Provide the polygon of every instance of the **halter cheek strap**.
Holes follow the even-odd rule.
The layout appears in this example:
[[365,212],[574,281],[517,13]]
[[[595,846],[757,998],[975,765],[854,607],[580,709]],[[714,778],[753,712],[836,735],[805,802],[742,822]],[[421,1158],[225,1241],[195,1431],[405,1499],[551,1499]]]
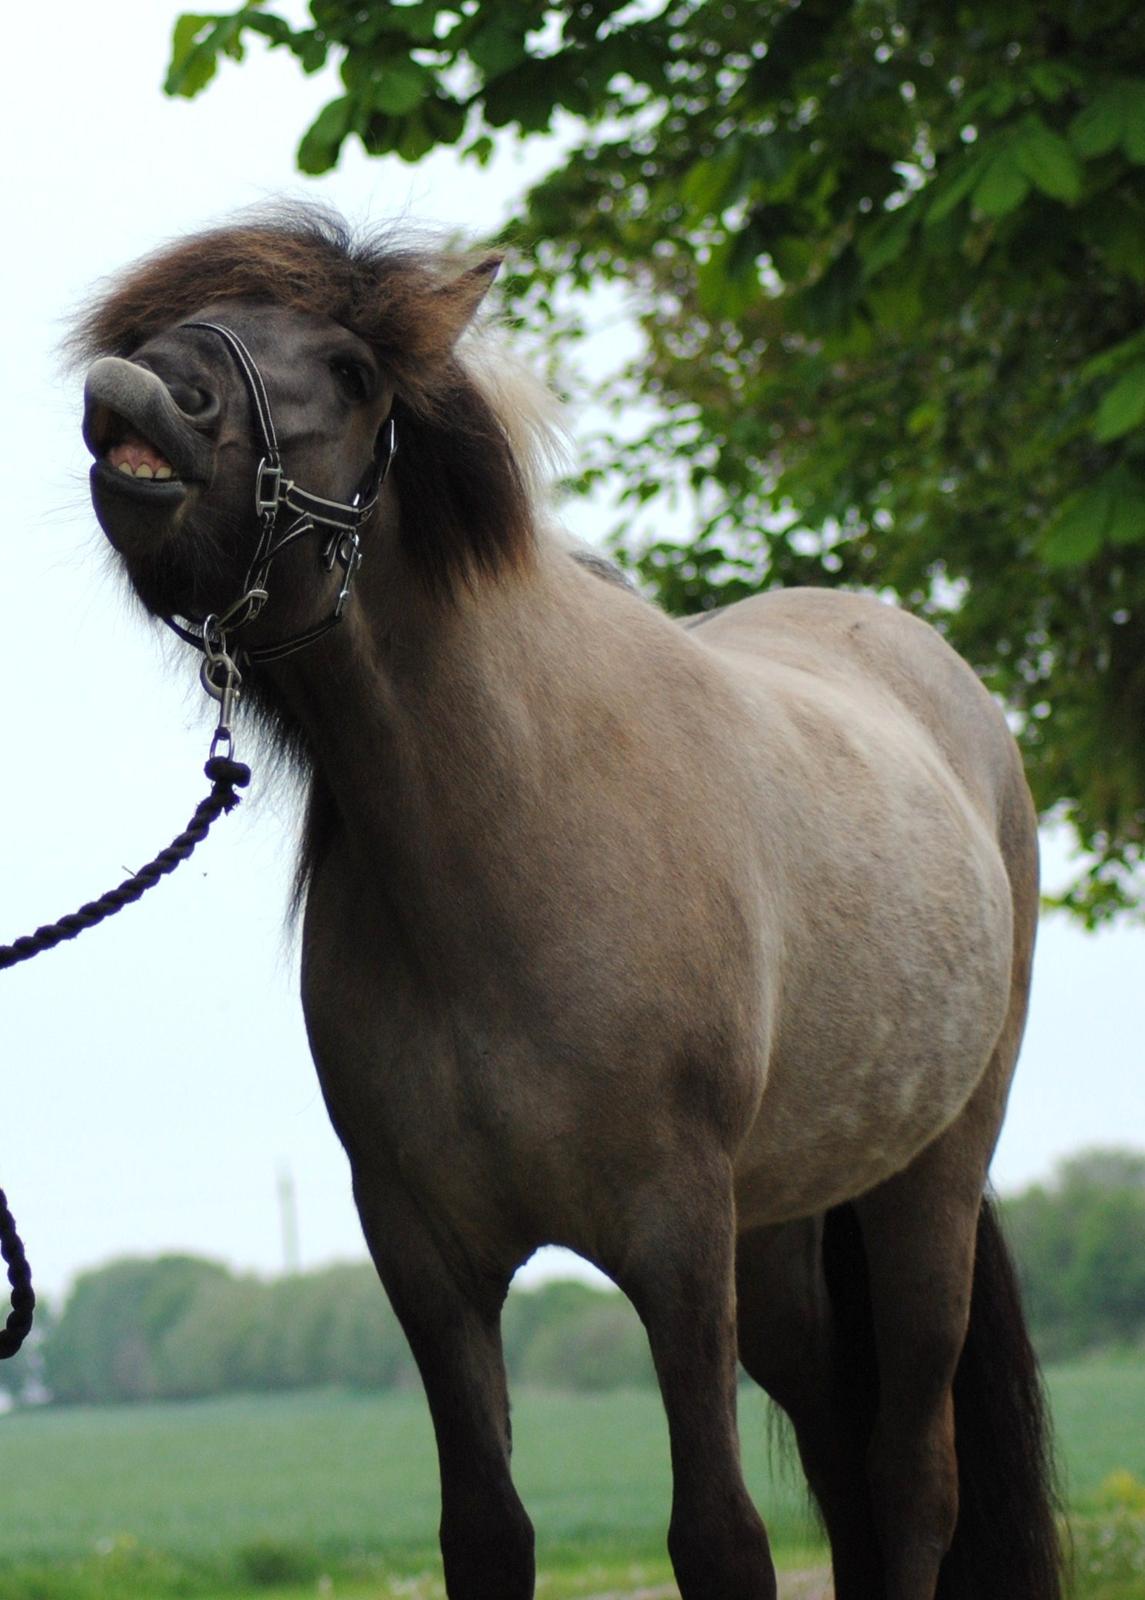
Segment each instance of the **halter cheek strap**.
[[[167,617],[163,619],[174,632],[204,653],[203,680],[207,690],[221,700],[234,679],[240,681],[236,662],[250,663],[277,660],[307,646],[330,630],[342,617],[362,555],[358,531],[374,509],[398,444],[392,412],[384,425],[373,462],[350,503],[335,501],[308,492],[286,476],[265,385],[257,364],[236,332],[223,325],[210,322],[189,322],[184,327],[208,331],[220,337],[236,363],[248,393],[263,452],[256,474],[254,500],[260,535],[239,596],[223,613],[200,619]],[[331,613],[310,628],[268,644],[229,651],[229,636],[256,619],[268,599],[268,581],[273,562],[286,546],[311,533],[324,535],[320,553],[326,571],[342,568],[343,581]],[[279,525],[288,512],[295,518],[282,530]]]

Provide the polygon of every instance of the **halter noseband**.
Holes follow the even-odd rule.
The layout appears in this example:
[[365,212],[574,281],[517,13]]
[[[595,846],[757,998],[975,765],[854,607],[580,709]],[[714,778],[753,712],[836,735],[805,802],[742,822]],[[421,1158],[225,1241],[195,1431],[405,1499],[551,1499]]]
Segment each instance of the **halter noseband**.
[[[255,482],[255,508],[260,524],[259,538],[238,599],[221,614],[198,619],[162,618],[177,635],[203,652],[202,681],[209,693],[223,702],[220,727],[229,727],[229,710],[241,678],[237,664],[277,660],[310,645],[341,620],[361,558],[359,528],[373,511],[398,444],[392,412],[382,429],[382,442],[369,471],[350,503],[333,501],[308,492],[286,477],[264,381],[255,361],[237,334],[224,325],[204,321],[184,323],[182,327],[208,331],[220,337],[235,361],[246,388],[263,447]],[[230,653],[228,636],[255,620],[268,598],[267,580],[274,560],[286,546],[311,533],[326,533],[320,556],[328,573],[337,563],[345,575],[331,614],[309,628],[275,642]],[[278,535],[278,524],[285,511],[296,513],[295,519]]]

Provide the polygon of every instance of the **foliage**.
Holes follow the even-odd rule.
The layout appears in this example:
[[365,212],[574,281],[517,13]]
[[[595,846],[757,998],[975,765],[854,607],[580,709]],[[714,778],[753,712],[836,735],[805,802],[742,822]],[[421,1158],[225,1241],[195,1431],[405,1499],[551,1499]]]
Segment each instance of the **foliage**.
[[1139,1600],[1145,1583],[1145,1518],[1123,1508],[1099,1517],[1093,1516],[1078,1519],[1072,1528],[1072,1557],[1076,1582],[1075,1593],[1078,1600]]
[[43,1380],[54,1399],[66,1403],[97,1403],[107,1400],[147,1400],[162,1392],[162,1342],[190,1308],[199,1292],[226,1276],[225,1269],[193,1257],[171,1255],[153,1261],[123,1260],[80,1276],[56,1325],[46,1333],[43,1349]]
[[1033,1336],[1043,1356],[1053,1359],[1101,1346],[1145,1346],[1145,1157],[1126,1151],[1091,1151],[1061,1163],[1050,1185],[1034,1185],[1004,1204],[1004,1216],[1016,1257]]
[[[652,589],[674,609],[696,610],[775,583],[849,584],[888,593],[935,621],[1014,709],[1039,807],[1065,816],[1096,863],[1061,900],[1092,924],[1133,902],[1145,841],[1145,24],[1135,0],[960,0],[648,0],[368,0],[311,0],[309,25],[298,29],[258,3],[226,15],[184,15],[177,25],[167,90],[194,95],[252,33],[293,54],[307,73],[336,62],[344,91],[322,110],[298,147],[303,172],[327,171],[348,137],[410,161],[443,144],[484,162],[499,131],[563,134],[552,172],[534,187],[513,237],[521,263],[510,287],[517,314],[561,336],[581,332],[594,285],[627,285],[645,337],[642,356],[612,388],[619,425],[584,477],[617,471],[630,515],[620,531],[625,550]],[[658,401],[662,415],[632,436],[637,392]],[[682,500],[680,537],[650,536],[675,500]]]
[[[302,1390],[328,1385],[363,1391],[417,1387],[417,1371],[402,1332],[370,1265],[342,1265],[268,1282],[234,1274],[217,1264],[188,1257],[163,1257],[152,1260],[122,1260],[80,1276],[56,1323],[49,1318],[40,1340],[40,1359],[29,1391],[16,1390],[13,1398],[32,1399],[44,1389],[57,1402],[96,1404]],[[655,1383],[645,1337],[635,1313],[621,1296],[571,1281],[511,1294],[504,1315],[504,1344],[511,1378],[548,1387],[593,1392]]]

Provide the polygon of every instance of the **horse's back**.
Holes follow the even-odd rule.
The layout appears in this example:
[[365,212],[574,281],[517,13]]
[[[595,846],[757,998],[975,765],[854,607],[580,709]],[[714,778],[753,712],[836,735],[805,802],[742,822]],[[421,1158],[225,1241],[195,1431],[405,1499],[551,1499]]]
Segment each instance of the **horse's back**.
[[894,715],[906,715],[924,729],[982,814],[1000,819],[1016,792],[1025,795],[1025,782],[1016,746],[1001,712],[974,673],[932,627],[896,607],[862,596],[815,587],[773,591],[720,610],[694,632],[698,641],[751,675],[752,660],[763,673],[789,671],[806,681],[839,688],[847,701],[885,706]]

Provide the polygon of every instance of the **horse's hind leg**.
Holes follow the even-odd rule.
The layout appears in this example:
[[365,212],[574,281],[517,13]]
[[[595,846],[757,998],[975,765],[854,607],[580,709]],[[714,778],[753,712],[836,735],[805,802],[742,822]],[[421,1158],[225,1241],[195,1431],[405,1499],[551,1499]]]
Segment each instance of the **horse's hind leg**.
[[958,1472],[954,1424],[953,1383],[968,1325],[977,1224],[985,1172],[984,1161],[962,1159],[957,1136],[948,1134],[903,1172],[856,1203],[865,1245],[878,1366],[879,1404],[867,1464],[876,1524],[885,1564],[885,1600],[934,1600],[941,1563],[951,1543],[958,1514]]
[[399,1189],[378,1194],[375,1180],[369,1185],[354,1184],[363,1228],[380,1275],[419,1366],[431,1412],[439,1456],[442,1501],[440,1539],[449,1600],[532,1600],[534,1589],[533,1529],[511,1481],[509,1408],[500,1335],[500,1309],[509,1282],[463,1278],[442,1255],[420,1216]]
[[825,1524],[831,1547],[836,1600],[877,1600],[882,1593],[882,1565],[866,1475],[866,1459],[874,1420],[877,1390],[864,1265],[857,1224],[848,1207],[838,1213],[742,1233],[737,1243],[737,1311],[740,1359],[749,1375],[784,1409],[792,1421],[803,1467]]
[[622,1259],[611,1263],[616,1280],[631,1298],[646,1326],[667,1416],[673,1475],[673,1501],[668,1544],[682,1600],[776,1600],[775,1577],[764,1528],[742,1481],[736,1420],[736,1347],[734,1327],[734,1214],[730,1168],[722,1153],[705,1162],[693,1155],[643,1191],[638,1215],[631,1216]]

